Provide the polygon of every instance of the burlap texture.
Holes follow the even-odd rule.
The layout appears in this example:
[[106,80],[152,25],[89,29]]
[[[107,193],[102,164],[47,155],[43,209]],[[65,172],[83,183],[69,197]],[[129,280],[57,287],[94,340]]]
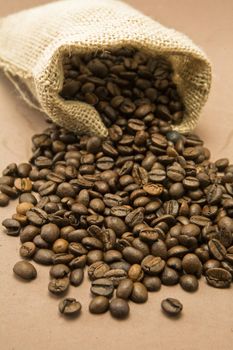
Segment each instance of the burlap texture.
[[65,101],[59,96],[63,83],[62,57],[66,53],[84,53],[92,51],[102,51],[127,46],[131,46],[153,55],[161,54],[167,57],[172,63],[175,72],[174,79],[182,96],[186,111],[183,123],[174,128],[182,132],[190,131],[195,127],[202,107],[207,99],[210,88],[211,78],[211,68],[208,59],[202,50],[184,35],[172,29],[167,28],[120,1],[110,0],[67,0],[53,3],[14,14],[0,20],[0,65],[15,84],[20,80],[27,85],[37,101],[38,105],[33,104],[31,98],[27,97],[24,89],[21,91],[27,101],[45,112],[54,122],[73,131],[85,133],[90,132],[103,136],[107,136],[107,131],[94,107],[78,101]]

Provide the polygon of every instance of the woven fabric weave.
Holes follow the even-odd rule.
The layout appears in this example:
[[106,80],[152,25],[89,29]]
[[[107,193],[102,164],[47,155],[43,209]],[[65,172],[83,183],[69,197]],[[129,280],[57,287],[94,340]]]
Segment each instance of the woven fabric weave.
[[70,130],[82,133],[93,133],[103,136],[107,136],[107,131],[95,108],[82,102],[74,101],[66,101],[59,96],[63,83],[62,57],[68,53],[78,53],[82,54],[94,51],[105,51],[127,46],[142,50],[151,55],[163,55],[171,61],[174,69],[174,80],[183,99],[185,107],[185,114],[183,122],[174,128],[182,132],[190,131],[196,126],[200,111],[207,99],[211,82],[211,68],[210,63],[204,52],[192,42],[189,38],[173,29],[169,29],[122,2],[114,0],[65,0],[13,14],[0,20],[0,67],[15,81],[20,81],[26,84],[38,103],[38,108],[42,109],[54,122]]

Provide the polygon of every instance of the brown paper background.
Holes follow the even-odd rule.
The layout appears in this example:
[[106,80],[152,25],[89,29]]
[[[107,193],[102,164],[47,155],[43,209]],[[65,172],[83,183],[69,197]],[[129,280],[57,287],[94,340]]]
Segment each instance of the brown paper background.
[[[118,321],[111,318],[109,314],[98,316],[90,315],[87,311],[90,298],[88,281],[77,288],[70,288],[68,295],[77,298],[83,305],[82,315],[74,320],[67,320],[58,314],[57,307],[59,299],[48,294],[47,288],[49,268],[37,265],[38,277],[35,281],[27,283],[20,282],[13,276],[12,267],[19,258],[18,252],[19,246],[18,238],[9,237],[0,231],[0,350],[7,350],[108,350],[142,350],[228,350],[233,349],[233,310],[232,287],[227,290],[220,290],[209,287],[202,279],[198,292],[191,294],[185,292],[179,287],[162,287],[161,292],[151,293],[148,302],[143,305],[130,304],[131,312],[129,319],[125,321]],[[203,138],[210,149],[214,160],[223,157],[228,157],[233,161],[233,44],[232,36],[233,30],[233,0],[128,0],[128,2],[168,27],[172,27],[187,34],[207,52],[213,64],[213,83],[209,101],[204,109],[196,131]],[[29,157],[31,144],[30,137],[35,133],[42,131],[46,124],[38,113],[25,106],[6,79],[0,73],[0,171],[9,163],[27,161]],[[181,318],[177,320],[172,320],[163,315],[160,309],[160,301],[168,296],[180,299],[184,306]],[[47,2],[43,0],[0,0],[0,17],[12,12]],[[7,208],[0,209],[0,221],[14,212],[14,202]]]

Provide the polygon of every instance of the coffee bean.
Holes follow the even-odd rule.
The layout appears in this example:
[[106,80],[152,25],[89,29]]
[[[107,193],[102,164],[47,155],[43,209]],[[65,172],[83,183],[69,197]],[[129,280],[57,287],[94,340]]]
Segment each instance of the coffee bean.
[[180,277],[180,284],[183,289],[189,292],[193,292],[197,290],[198,288],[198,282],[197,278],[193,275],[192,275],[187,274]]
[[198,257],[194,254],[188,253],[190,254],[186,254],[182,260],[182,266],[184,270],[187,274],[193,274],[198,275],[200,274],[202,269],[202,265]]
[[47,249],[38,249],[34,255],[33,260],[38,263],[44,265],[51,265],[53,262],[54,253],[51,250]]
[[115,318],[123,319],[127,317],[128,316],[130,311],[129,306],[126,300],[125,300],[121,298],[113,298],[111,302],[109,307],[111,315]]
[[76,269],[75,269],[71,272],[70,277],[70,283],[75,286],[79,286],[82,282],[84,277],[84,272],[82,268],[78,268]]
[[54,242],[58,239],[60,234],[58,226],[52,223],[48,223],[50,224],[43,225],[41,228],[41,237],[46,241],[49,243],[53,243]]
[[18,194],[18,193],[17,189],[13,188],[10,186],[6,184],[0,184],[0,192],[1,190],[2,194],[4,194],[13,199],[17,198]]
[[10,200],[9,196],[3,193],[0,193],[0,207],[4,207],[8,205]]
[[53,243],[53,245],[52,249],[54,253],[63,253],[67,252],[69,245],[68,241],[62,238],[60,238],[56,239]]
[[36,250],[36,245],[32,242],[25,242],[25,244],[24,242],[20,248],[20,253],[21,257],[26,258],[30,258],[35,254]]
[[81,306],[80,302],[76,301],[76,299],[72,298],[67,298],[63,300],[59,303],[59,309],[60,313],[66,315],[66,316],[77,315],[79,314],[81,310]]
[[110,269],[109,271],[105,272],[104,277],[112,281],[115,287],[119,285],[120,281],[125,279],[126,277],[127,279],[127,272],[125,270],[121,269]]
[[169,286],[177,284],[179,281],[179,275],[177,271],[169,267],[165,266],[164,270],[162,272],[161,277],[161,281],[163,285],[165,285]]
[[7,232],[6,230],[7,235],[14,236],[18,236],[20,231],[21,225],[20,227],[20,223],[16,220],[12,219],[5,219],[4,221],[3,219],[2,225],[6,228]]
[[105,263],[101,261],[97,261],[89,266],[88,271],[88,275],[91,280],[102,278],[105,274],[106,272],[110,270],[110,267]]
[[116,250],[108,250],[104,255],[104,261],[108,264],[110,264],[116,261],[121,261],[122,257],[122,253]]
[[162,310],[168,315],[171,316],[176,316],[180,314],[183,308],[183,306],[179,301],[179,300],[172,298],[166,298],[168,299],[164,299],[161,303]]
[[130,298],[133,302],[138,303],[143,303],[147,301],[148,297],[148,293],[146,288],[143,284],[139,282],[135,282],[133,285],[133,289]]
[[101,296],[97,296],[93,298],[93,299],[89,305],[89,311],[93,314],[100,314],[104,313],[108,310],[109,306],[109,299],[107,297]]
[[21,278],[27,280],[31,280],[36,278],[37,276],[37,272],[34,266],[30,263],[26,261],[20,261],[16,263],[13,268],[14,273]]
[[53,266],[52,266],[50,270],[50,276],[53,278],[62,278],[68,276],[70,272],[70,270],[66,265],[62,264],[58,264]]
[[133,247],[127,247],[123,249],[123,255],[126,261],[132,264],[137,264],[141,262],[143,258],[143,253],[139,250]]
[[130,268],[128,272],[128,275],[131,280],[135,282],[137,281],[141,281],[143,279],[144,275],[144,273],[140,265],[138,264],[133,264]]
[[54,278],[50,281],[48,285],[48,289],[51,293],[55,294],[59,294],[63,293],[68,289],[69,285],[69,279],[68,277],[64,277],[62,278]]
[[113,293],[114,289],[114,287],[113,283],[110,279],[106,278],[99,278],[101,279],[96,279],[96,280],[92,282],[91,288],[91,292],[95,295],[100,296],[111,297]]
[[121,281],[120,282],[117,288],[116,293],[117,298],[128,299],[132,292],[133,288],[133,281],[131,279],[127,279],[127,278]]
[[161,287],[161,281],[159,277],[151,276],[145,276],[142,282],[147,289],[147,290],[151,292],[156,291],[158,291]]
[[156,257],[152,255],[148,255],[142,260],[141,264],[143,271],[150,275],[157,275],[164,269],[165,265],[165,261],[160,258],[161,257]]
[[24,193],[25,192],[30,192],[32,188],[32,184],[30,179],[26,178],[17,178],[16,180],[15,178],[14,184],[15,188],[19,191]]
[[210,285],[216,288],[229,288],[232,281],[232,277],[229,271],[226,270],[222,268],[209,268],[206,272],[206,279],[209,285]]
[[214,258],[220,261],[224,260],[224,258],[226,254],[226,248],[221,244],[219,240],[215,239],[212,239],[208,242],[208,246],[211,253]]

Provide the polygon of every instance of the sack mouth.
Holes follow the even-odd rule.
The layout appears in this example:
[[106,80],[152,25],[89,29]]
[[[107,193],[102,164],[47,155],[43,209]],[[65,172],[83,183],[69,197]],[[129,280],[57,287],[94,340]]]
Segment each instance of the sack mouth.
[[[87,45],[74,42],[68,44],[58,45],[56,50],[49,48],[43,52],[43,56],[40,61],[40,66],[35,67],[34,74],[36,93],[42,107],[51,119],[63,126],[67,127],[67,120],[64,125],[63,118],[59,118],[53,113],[61,113],[61,115],[73,113],[73,118],[76,118],[76,124],[75,129],[83,133],[89,132],[90,122],[88,124],[88,114],[92,118],[96,118],[97,122],[96,128],[94,128],[93,133],[101,133],[102,136],[107,136],[107,131],[96,108],[84,102],[63,99],[60,95],[64,82],[63,65],[63,56],[74,54],[81,55],[96,52],[114,51],[122,47],[129,47],[144,52],[152,57],[161,56],[167,59],[171,64],[174,72],[173,76],[173,80],[183,101],[185,108],[183,121],[178,124],[172,124],[173,129],[183,133],[191,131],[195,128],[201,110],[207,100],[211,84],[211,67],[209,62],[205,56],[199,49],[190,56],[190,51],[183,48],[171,47],[164,47],[159,49],[155,47],[147,46],[140,41],[124,40],[124,43],[119,43],[105,44],[100,49],[99,45]],[[77,113],[80,110],[86,110],[85,126],[80,124]],[[47,52],[53,52],[52,56],[48,60]],[[71,38],[65,40],[72,42]],[[41,62],[46,62],[46,67]],[[40,70],[41,66],[44,69]]]

